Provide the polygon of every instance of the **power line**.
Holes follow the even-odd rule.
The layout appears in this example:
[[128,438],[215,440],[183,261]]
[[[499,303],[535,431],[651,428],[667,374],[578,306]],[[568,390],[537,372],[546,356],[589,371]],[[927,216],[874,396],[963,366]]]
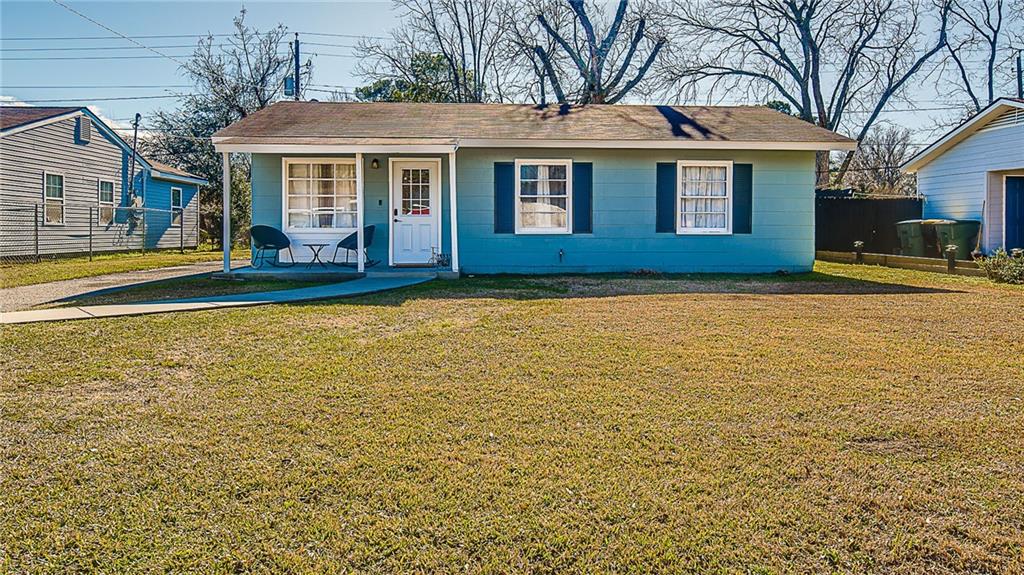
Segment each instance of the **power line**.
[[69,11],[101,27],[110,32],[127,40],[160,56],[171,60],[180,65],[184,65],[183,62],[145,45],[103,24],[98,21],[83,14],[72,8],[60,0],[51,0],[55,3]]
[[361,35],[350,34],[330,33],[306,32],[298,32],[301,34],[317,36],[338,37],[360,39],[366,38],[367,39],[374,39],[389,40],[390,38],[381,36]]
[[193,87],[190,85],[73,85],[59,86],[55,85],[43,86],[19,85],[5,85],[4,88],[11,89],[109,89],[148,89],[171,88],[188,88]]
[[5,37],[2,41],[54,41],[77,40],[125,39],[160,39],[204,37],[229,37],[234,35],[234,33],[213,34],[182,34],[160,35],[139,35],[130,37],[119,34],[115,36],[70,36],[48,37]]
[[[37,47],[27,48],[0,48],[1,52],[25,52],[48,51],[77,51],[81,50],[85,51],[108,50],[137,50],[144,49],[136,46],[107,46],[77,47],[53,47],[41,48]],[[153,46],[150,48],[159,48],[163,49],[170,48],[188,48],[195,47],[197,44],[179,44],[175,45],[167,45]],[[226,44],[218,44],[214,47],[224,46]]]
[[50,99],[28,100],[19,100],[25,103],[49,103],[72,102],[84,102],[107,101],[130,100],[160,99],[175,98],[182,98],[191,94],[168,94],[166,95],[127,96],[111,97],[75,98],[62,98]]
[[[52,57],[48,56],[38,57],[0,57],[0,61],[58,61],[91,60],[112,60],[135,59],[153,59],[166,58],[180,64],[182,63],[174,57],[163,54],[158,55],[145,55],[123,56],[84,56]],[[181,58],[189,57],[192,55],[177,55]]]

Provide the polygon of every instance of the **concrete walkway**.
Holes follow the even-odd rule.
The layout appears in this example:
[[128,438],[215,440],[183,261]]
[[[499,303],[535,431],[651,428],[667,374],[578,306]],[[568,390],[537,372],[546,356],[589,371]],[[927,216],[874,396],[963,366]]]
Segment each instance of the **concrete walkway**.
[[[31,285],[0,289],[0,313],[27,309],[46,303],[104,291],[110,289],[127,287],[156,281],[180,278],[216,272],[221,270],[223,265],[221,261],[212,261],[199,263],[124,272]],[[233,262],[233,265],[246,266],[248,261]]]
[[286,290],[193,298],[155,302],[128,304],[87,306],[11,312],[0,313],[0,324],[13,324],[125,316],[249,306],[277,303],[288,303],[359,296],[419,284],[435,278],[429,277],[382,277],[364,278],[338,283]]

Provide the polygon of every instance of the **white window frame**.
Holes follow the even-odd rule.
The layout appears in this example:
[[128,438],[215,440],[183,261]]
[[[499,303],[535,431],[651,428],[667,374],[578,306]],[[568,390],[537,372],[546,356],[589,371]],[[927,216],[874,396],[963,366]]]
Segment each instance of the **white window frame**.
[[[573,203],[573,159],[541,159],[516,159],[514,164],[515,176],[515,200],[514,204],[515,210],[515,233],[525,235],[563,235],[572,233],[573,217],[572,209]],[[525,165],[562,165],[566,167],[566,228],[529,228],[522,225],[521,194],[521,168]]]
[[283,157],[282,161],[281,180],[281,200],[282,230],[286,233],[335,235],[341,234],[346,235],[358,229],[357,226],[321,228],[309,227],[289,227],[288,209],[288,168],[290,164],[349,164],[357,167],[355,180],[357,204],[355,213],[357,222],[359,208],[358,203],[359,191],[359,172],[355,158],[339,157]]
[[[733,160],[678,160],[676,169],[675,218],[675,227],[677,235],[731,235],[733,228]],[[726,171],[726,207],[725,212],[726,224],[725,228],[685,228],[681,226],[682,214],[682,192],[684,167],[724,167]],[[719,196],[688,196],[687,199],[724,199]]]
[[[183,193],[181,187],[171,187],[170,190],[171,218],[169,227],[174,228],[182,227],[184,218],[183,201]],[[174,223],[174,215],[176,209],[181,213],[181,218],[177,224]],[[175,206],[174,199],[174,194],[176,190],[178,194],[178,204]]]
[[[111,179],[97,179],[97,203],[99,210],[97,214],[97,223],[101,225],[108,225],[114,221],[116,200],[117,193],[116,188],[116,182]],[[106,201],[102,199],[102,184],[109,183],[111,186],[111,201]],[[102,212],[103,208],[110,208],[111,219],[105,222],[102,218]]]
[[[63,172],[53,171],[44,171],[42,182],[42,198],[43,202],[42,225],[47,226],[62,226],[66,225],[66,189],[67,187],[66,176]],[[49,175],[61,176],[61,196],[59,200],[47,197],[47,180]],[[58,203],[61,207],[61,222],[47,222],[47,217],[46,215],[47,205],[51,203]]]

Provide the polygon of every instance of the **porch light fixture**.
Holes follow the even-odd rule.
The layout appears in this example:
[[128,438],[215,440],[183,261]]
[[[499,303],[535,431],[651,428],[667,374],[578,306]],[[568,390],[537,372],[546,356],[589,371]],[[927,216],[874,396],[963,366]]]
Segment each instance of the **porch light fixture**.
[[379,169],[380,165],[379,161],[377,158],[373,158],[371,162],[371,168],[374,169]]

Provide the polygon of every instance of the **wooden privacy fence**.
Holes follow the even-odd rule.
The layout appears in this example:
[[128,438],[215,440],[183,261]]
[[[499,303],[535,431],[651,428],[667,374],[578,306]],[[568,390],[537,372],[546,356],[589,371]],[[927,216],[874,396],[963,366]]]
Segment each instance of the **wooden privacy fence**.
[[864,252],[876,254],[899,254],[900,244],[896,228],[896,222],[912,219],[921,219],[923,201],[919,198],[895,198],[889,199],[818,196],[815,201],[815,250],[840,252],[850,250],[855,241],[864,241]]

